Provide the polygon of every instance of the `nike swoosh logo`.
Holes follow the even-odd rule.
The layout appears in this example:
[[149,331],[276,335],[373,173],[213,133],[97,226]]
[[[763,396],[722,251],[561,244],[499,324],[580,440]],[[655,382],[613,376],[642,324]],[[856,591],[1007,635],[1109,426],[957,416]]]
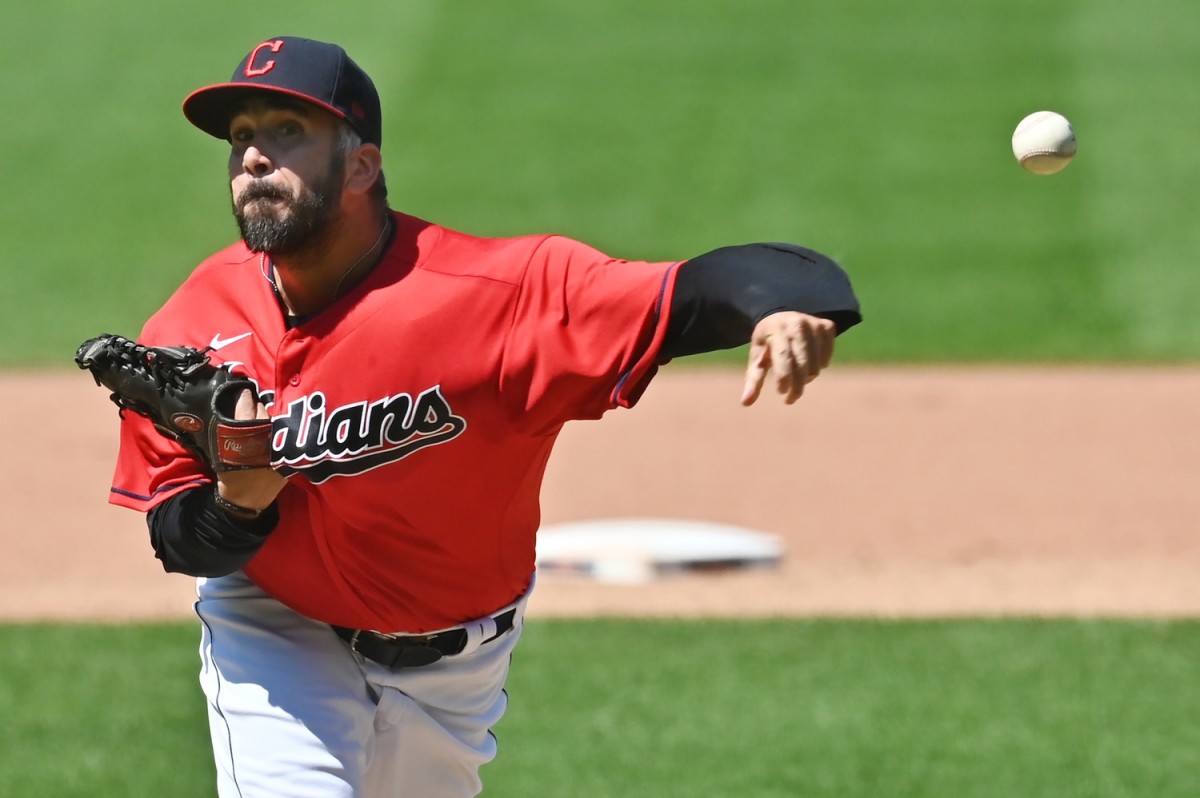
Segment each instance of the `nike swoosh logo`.
[[209,348],[215,351],[223,348],[250,336],[252,332],[248,332],[222,340],[219,333],[214,335],[210,343]]

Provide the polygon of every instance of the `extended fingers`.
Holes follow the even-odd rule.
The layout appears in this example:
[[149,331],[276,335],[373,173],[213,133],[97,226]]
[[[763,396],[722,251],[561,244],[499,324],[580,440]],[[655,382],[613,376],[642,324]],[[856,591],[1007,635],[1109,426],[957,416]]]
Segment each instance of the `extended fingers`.
[[770,350],[764,342],[755,341],[751,343],[749,358],[741,400],[744,406],[752,405],[758,399],[768,371],[770,362]]
[[752,404],[758,397],[769,370],[777,392],[783,396],[786,404],[792,404],[802,396],[804,389],[831,361],[836,333],[836,326],[829,320],[793,312],[780,312],[762,320],[752,335],[751,354],[742,401],[746,405]]
[[785,402],[790,405],[800,398],[808,381],[807,374],[808,355],[806,346],[803,341],[799,341],[786,333],[773,336],[771,348],[772,352],[771,369],[777,392],[785,397]]
[[802,316],[799,323],[801,329],[791,338],[793,355],[801,365],[806,383],[816,378],[823,369],[828,367],[832,358],[836,329],[832,321],[809,316]]

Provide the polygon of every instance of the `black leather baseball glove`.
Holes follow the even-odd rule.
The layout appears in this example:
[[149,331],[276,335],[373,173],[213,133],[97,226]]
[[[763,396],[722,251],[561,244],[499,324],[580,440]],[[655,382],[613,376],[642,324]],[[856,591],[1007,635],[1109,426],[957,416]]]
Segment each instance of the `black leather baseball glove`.
[[96,381],[113,392],[110,397],[122,412],[131,410],[149,419],[161,433],[198,453],[215,472],[267,467],[270,461],[271,422],[267,419],[241,420],[234,419],[234,409],[240,393],[248,388],[258,401],[257,393],[251,381],[235,374],[226,366],[213,366],[206,351],[184,346],[148,347],[118,335],[106,334],[86,341],[78,348],[75,359],[78,366],[91,372]]

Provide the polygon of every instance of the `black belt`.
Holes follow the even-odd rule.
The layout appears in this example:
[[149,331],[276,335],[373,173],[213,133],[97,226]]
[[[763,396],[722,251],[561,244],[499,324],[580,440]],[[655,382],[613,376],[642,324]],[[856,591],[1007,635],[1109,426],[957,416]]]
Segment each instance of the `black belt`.
[[[436,662],[444,657],[456,655],[464,650],[468,641],[468,631],[463,627],[427,635],[392,635],[369,631],[333,626],[333,630],[348,643],[351,650],[366,658],[392,669],[424,666]],[[494,617],[497,631],[483,642],[487,643],[499,637],[513,627],[516,612],[515,607]]]

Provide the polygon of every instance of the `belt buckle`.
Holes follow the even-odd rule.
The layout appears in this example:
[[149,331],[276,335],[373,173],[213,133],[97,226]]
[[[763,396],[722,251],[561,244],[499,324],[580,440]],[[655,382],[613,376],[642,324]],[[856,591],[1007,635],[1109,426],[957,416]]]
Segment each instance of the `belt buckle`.
[[407,635],[370,631],[366,631],[372,638],[385,641],[391,644],[390,653],[387,661],[382,661],[378,657],[362,651],[359,647],[360,637],[365,631],[357,628],[348,641],[351,651],[381,664],[393,670],[403,668],[418,667],[434,663],[443,658],[442,652],[430,644],[439,636],[437,634],[423,635]]
[[355,629],[347,642],[352,652],[360,654],[364,654],[358,647],[360,638],[364,633],[376,638],[392,641],[400,640],[402,636],[396,634],[379,632],[369,630]]

